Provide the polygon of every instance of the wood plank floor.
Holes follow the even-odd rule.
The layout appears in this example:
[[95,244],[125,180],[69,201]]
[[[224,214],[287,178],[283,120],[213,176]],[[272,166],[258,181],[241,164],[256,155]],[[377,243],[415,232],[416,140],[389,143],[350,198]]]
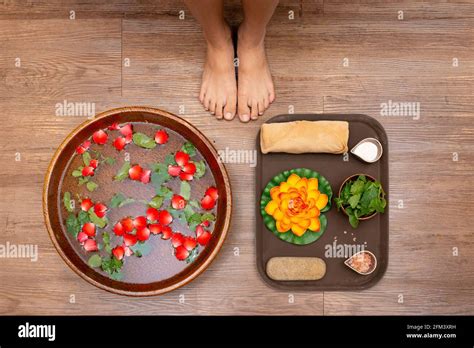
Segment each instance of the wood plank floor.
[[[5,0],[0,3],[0,159],[3,165],[0,174],[0,244],[38,244],[39,261],[0,258],[0,314],[253,314],[286,315],[455,314],[474,314],[474,238],[473,234],[474,184],[474,0],[445,1],[321,0],[286,0],[281,2],[268,28],[267,41],[268,56],[276,87],[277,99],[265,115],[252,124],[217,121],[204,111],[197,100],[201,70],[205,55],[200,28],[180,1],[143,1],[53,0],[23,1]],[[178,114],[195,125],[220,148],[255,150],[255,138],[262,121],[282,113],[365,113],[378,119],[386,129],[390,144],[390,265],[384,278],[373,288],[358,292],[284,292],[268,288],[258,277],[255,262],[254,169],[246,164],[227,164],[236,201],[230,235],[219,256],[202,276],[176,292],[153,298],[125,298],[94,288],[69,269],[52,246],[43,223],[41,201],[43,177],[54,150],[68,133],[87,118],[56,116],[56,104],[65,101],[94,103],[97,112],[124,105],[151,105]],[[381,104],[390,102],[420,102],[420,118],[381,116]],[[238,23],[242,16],[238,0],[226,2],[226,13],[231,23]],[[181,9],[187,12],[184,21],[177,18]]]

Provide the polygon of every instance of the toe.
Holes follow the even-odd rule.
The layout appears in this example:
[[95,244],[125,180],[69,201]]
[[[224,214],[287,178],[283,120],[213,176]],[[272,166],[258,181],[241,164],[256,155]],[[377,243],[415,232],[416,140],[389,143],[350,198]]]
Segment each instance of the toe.
[[263,104],[264,106],[264,110],[266,110],[269,106],[269,98],[264,98]]
[[204,103],[205,97],[205,90],[203,86],[201,86],[201,90],[199,95],[199,99],[202,105]]
[[250,116],[252,120],[254,120],[258,119],[258,102],[254,100],[251,103],[251,112]]
[[269,102],[272,103],[275,99],[275,94],[273,89],[272,88],[269,92]]
[[242,122],[248,122],[250,119],[250,109],[248,105],[248,101],[247,101],[246,97],[241,97],[243,98],[239,98],[238,103],[238,113],[239,117]]
[[211,100],[209,106],[209,111],[212,112],[210,113],[214,115],[216,112],[216,102],[213,100]]
[[225,105],[224,110],[224,118],[227,120],[231,120],[235,117],[236,109],[236,100],[235,96],[231,96],[233,97],[229,97]]
[[264,100],[262,100],[258,102],[258,115],[263,115],[266,108],[265,107]]
[[218,101],[216,104],[215,115],[217,119],[222,119],[223,117],[223,109],[224,103],[222,101]]
[[206,111],[209,111],[211,101],[210,98],[209,99],[206,95],[204,98],[204,102],[203,105]]

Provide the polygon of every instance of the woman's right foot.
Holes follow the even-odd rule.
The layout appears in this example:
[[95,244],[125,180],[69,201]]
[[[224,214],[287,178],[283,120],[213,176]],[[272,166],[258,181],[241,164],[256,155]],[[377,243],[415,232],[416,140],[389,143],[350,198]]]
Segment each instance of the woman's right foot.
[[234,58],[234,50],[231,35],[231,31],[227,24],[223,24],[223,30],[217,32],[222,32],[221,36],[214,33],[212,39],[206,39],[207,45],[207,50],[206,61],[202,77],[201,89],[199,98],[203,106],[219,119],[225,118],[227,120],[231,120],[235,117],[237,101],[237,88],[235,75]]

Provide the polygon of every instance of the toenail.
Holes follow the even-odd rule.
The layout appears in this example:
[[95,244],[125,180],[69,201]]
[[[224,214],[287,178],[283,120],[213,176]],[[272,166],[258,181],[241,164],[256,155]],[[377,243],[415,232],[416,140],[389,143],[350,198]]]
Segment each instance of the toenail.
[[242,121],[246,122],[249,121],[249,115],[245,114],[243,115],[242,116]]
[[225,115],[226,120],[227,119],[231,119],[232,118],[232,114],[229,112],[228,111]]

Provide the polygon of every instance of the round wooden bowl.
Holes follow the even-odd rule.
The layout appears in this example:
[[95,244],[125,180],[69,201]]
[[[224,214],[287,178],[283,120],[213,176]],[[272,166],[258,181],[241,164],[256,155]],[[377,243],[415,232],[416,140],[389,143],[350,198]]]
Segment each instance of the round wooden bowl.
[[[99,114],[94,118],[85,122],[72,131],[59,146],[52,159],[46,174],[43,192],[43,212],[47,229],[53,243],[58,252],[67,264],[71,268],[83,278],[95,286],[117,294],[133,296],[148,296],[162,294],[176,289],[190,282],[202,273],[216,257],[222,247],[230,226],[232,205],[230,182],[225,168],[219,159],[217,152],[211,143],[202,133],[189,123],[174,115],[158,109],[147,107],[124,107],[110,110]],[[115,122],[121,123],[130,122],[146,122],[155,124],[171,129],[193,143],[206,161],[213,175],[219,194],[219,201],[216,214],[216,219],[211,240],[195,260],[180,272],[168,278],[153,282],[135,283],[113,280],[90,267],[78,254],[68,238],[59,210],[61,206],[61,185],[70,159],[75,152],[76,148],[96,130],[105,128]]]
[[[338,197],[342,196],[341,195],[342,190],[346,183],[355,179],[359,176],[362,175],[366,176],[370,181],[375,181],[377,180],[373,177],[367,174],[355,174],[346,178],[341,185],[339,190]],[[358,220],[362,221],[370,219],[377,215],[377,213],[376,211],[370,215],[362,217],[359,217]],[[342,206],[342,210],[347,216],[347,213],[344,207],[345,206]]]

